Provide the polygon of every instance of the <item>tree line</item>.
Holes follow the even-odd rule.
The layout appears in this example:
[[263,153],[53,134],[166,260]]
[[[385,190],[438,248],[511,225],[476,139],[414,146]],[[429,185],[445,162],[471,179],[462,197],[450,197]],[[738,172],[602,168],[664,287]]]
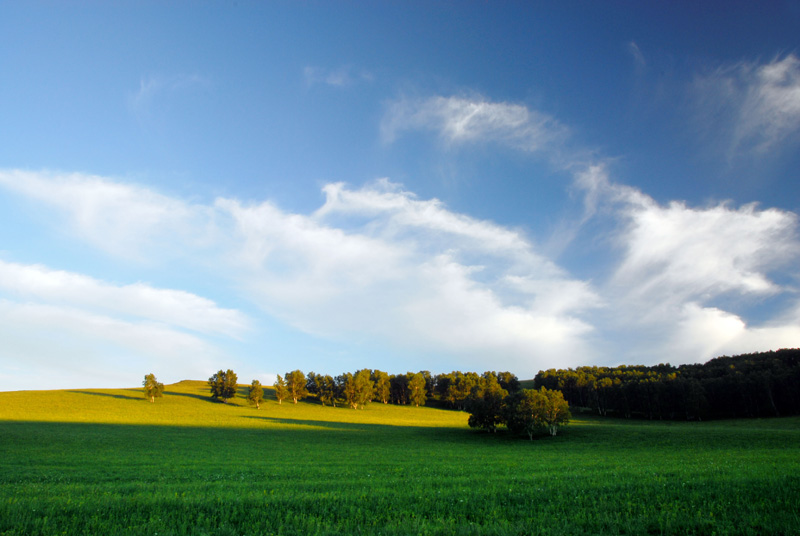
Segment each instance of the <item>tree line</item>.
[[800,414],[800,349],[783,349],[775,351],[717,357],[705,363],[674,366],[667,364],[651,366],[585,367],[539,371],[534,380],[534,387],[561,391],[571,407],[588,408],[599,414],[633,418],[689,420],[768,417]]
[[[356,409],[363,408],[371,402],[390,404],[423,406],[431,402],[448,408],[470,412],[469,426],[495,433],[500,425],[532,439],[538,435],[556,435],[559,427],[567,423],[571,417],[568,406],[560,391],[544,388],[533,390],[522,389],[519,379],[510,372],[487,371],[482,374],[456,371],[446,374],[432,375],[429,371],[392,375],[380,370],[361,369],[353,373],[347,372],[334,377],[310,372],[306,375],[299,369],[278,376],[273,386],[276,400],[280,404],[289,399],[295,404],[308,397],[316,398],[322,405],[341,405]],[[238,377],[231,369],[219,371],[208,379],[211,398],[225,403],[237,395]],[[153,374],[147,374],[143,383],[145,396],[152,401],[163,394],[163,384],[158,382]],[[258,409],[264,400],[263,385],[257,380],[252,380],[245,398]]]

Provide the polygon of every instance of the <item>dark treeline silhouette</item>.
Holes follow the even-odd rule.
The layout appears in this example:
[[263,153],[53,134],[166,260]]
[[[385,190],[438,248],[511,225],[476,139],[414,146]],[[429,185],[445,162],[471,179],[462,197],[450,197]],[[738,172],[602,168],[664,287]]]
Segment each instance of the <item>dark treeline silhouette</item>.
[[800,414],[800,349],[784,349],[776,351],[719,357],[702,364],[681,365],[677,367],[666,364],[651,366],[581,367],[575,369],[539,371],[534,380],[535,388],[559,389],[572,407],[590,408],[599,414],[633,418],[687,420],[781,416]]

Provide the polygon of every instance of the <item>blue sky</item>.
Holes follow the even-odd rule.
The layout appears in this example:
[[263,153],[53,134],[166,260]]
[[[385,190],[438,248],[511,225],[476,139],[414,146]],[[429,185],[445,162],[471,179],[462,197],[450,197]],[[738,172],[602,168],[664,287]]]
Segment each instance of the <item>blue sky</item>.
[[524,379],[550,367],[701,362],[716,356],[800,346],[800,235],[800,4],[796,2],[552,2],[376,2],[237,2],[1,3],[0,20],[0,389],[136,386],[151,371],[163,382],[206,378],[219,369],[235,369],[241,381],[274,382],[275,374],[297,369],[334,374],[368,367],[390,371],[510,370]]

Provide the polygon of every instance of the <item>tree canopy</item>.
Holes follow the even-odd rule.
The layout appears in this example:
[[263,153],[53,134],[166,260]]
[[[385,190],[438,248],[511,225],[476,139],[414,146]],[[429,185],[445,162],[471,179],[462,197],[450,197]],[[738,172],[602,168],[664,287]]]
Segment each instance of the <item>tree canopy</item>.
[[306,380],[304,373],[300,369],[285,373],[285,380],[289,395],[293,400],[296,405],[298,401],[308,396],[308,392]]
[[535,376],[535,386],[560,390],[571,406],[591,409],[598,414],[632,418],[697,420],[716,418],[762,417],[800,414],[800,349],[784,349],[779,351],[719,357],[705,363],[674,366],[667,364],[651,366],[586,367],[541,371]]
[[282,400],[286,399],[289,394],[284,378],[279,374],[275,383],[274,384],[275,391],[275,395],[279,405],[282,404]]
[[220,370],[211,377],[209,378],[208,382],[210,389],[212,398],[216,400],[221,400],[224,402],[235,397],[237,386],[237,376],[230,368],[226,371]]
[[260,405],[263,401],[263,389],[261,383],[257,380],[253,380],[249,388],[247,398],[249,405],[255,405],[256,409],[260,409]]
[[164,387],[163,383],[158,382],[154,374],[150,373],[150,374],[145,375],[143,383],[144,396],[150,399],[151,403],[153,403],[155,398],[163,396]]

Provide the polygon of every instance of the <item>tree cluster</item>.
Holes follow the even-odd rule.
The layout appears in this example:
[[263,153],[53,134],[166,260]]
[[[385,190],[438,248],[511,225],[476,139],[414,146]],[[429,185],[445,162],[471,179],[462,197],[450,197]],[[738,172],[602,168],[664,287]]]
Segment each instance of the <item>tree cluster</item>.
[[702,364],[681,365],[677,367],[666,364],[652,366],[582,367],[575,369],[541,371],[535,378],[535,386],[560,391],[571,406],[588,408],[601,415],[611,415],[632,418],[689,420],[724,418],[749,418],[800,414],[800,349],[785,349],[778,351],[719,357]]
[[499,426],[504,425],[513,432],[526,435],[532,440],[534,436],[548,433],[554,437],[557,433],[559,426],[567,424],[571,416],[568,406],[561,392],[542,388],[538,390],[521,389],[520,384],[516,377],[505,373],[486,372],[481,376],[463,375],[460,380],[456,374],[457,380],[449,385],[445,393],[452,389],[459,391],[463,388],[464,378],[469,376],[471,386],[468,394],[464,400],[453,401],[470,413],[468,423],[470,427],[483,429],[489,432],[496,432]]
[[232,370],[228,369],[227,371],[220,370],[211,377],[209,378],[208,382],[211,392],[212,398],[224,402],[235,397],[237,388],[237,376]]

